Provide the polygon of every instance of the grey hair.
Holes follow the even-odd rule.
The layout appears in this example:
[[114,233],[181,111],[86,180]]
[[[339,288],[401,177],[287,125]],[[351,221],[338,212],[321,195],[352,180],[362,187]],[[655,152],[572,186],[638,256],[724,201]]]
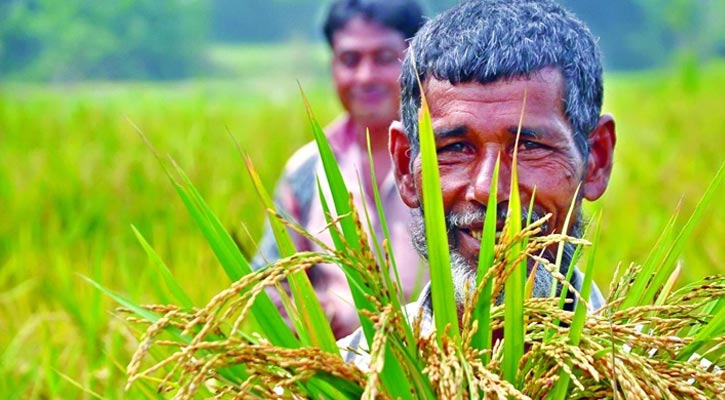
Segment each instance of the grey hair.
[[603,97],[602,66],[596,40],[586,26],[571,13],[549,0],[468,0],[446,11],[424,25],[412,41],[403,64],[401,80],[401,114],[413,156],[417,154],[419,148],[418,129],[418,115],[421,99],[417,78],[423,83],[430,77],[453,84],[473,82],[484,84],[524,76],[528,77],[546,67],[555,66],[561,71],[564,82],[563,110],[573,130],[577,149],[586,158],[588,154],[588,136],[598,123]]

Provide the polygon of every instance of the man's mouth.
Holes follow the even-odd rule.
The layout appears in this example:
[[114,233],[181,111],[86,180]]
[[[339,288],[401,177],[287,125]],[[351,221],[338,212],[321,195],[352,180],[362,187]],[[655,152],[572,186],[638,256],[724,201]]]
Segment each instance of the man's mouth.
[[[469,209],[456,212],[451,212],[446,215],[446,221],[449,233],[450,247],[469,260],[474,260],[479,256],[484,230],[484,223],[486,219],[486,213],[484,209]],[[504,229],[507,216],[507,203],[497,205],[495,228],[495,243],[499,243],[506,232]],[[526,225],[529,217],[531,218],[531,223],[540,219],[540,212],[534,210],[530,216],[525,211],[520,214],[522,226]],[[545,222],[539,228],[537,235],[543,235],[547,234],[549,224]]]
[[381,87],[376,86],[374,87],[362,88],[351,91],[355,99],[362,102],[376,102],[386,97],[387,93],[385,89]]
[[[480,229],[466,229],[465,231],[476,240],[481,241],[483,236],[483,231]],[[496,241],[498,241],[502,235],[502,231],[501,230],[497,230],[495,234]]]

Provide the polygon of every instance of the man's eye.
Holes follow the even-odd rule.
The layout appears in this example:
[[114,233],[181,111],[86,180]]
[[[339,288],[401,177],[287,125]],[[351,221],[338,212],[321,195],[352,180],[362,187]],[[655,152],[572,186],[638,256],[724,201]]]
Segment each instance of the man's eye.
[[360,61],[360,57],[358,54],[352,53],[343,53],[338,56],[338,59],[342,65],[343,65],[350,68],[357,66],[357,65]]
[[398,56],[396,52],[389,50],[386,50],[375,53],[375,60],[376,64],[381,65],[386,65],[398,62]]
[[534,141],[526,140],[521,140],[519,144],[519,150],[528,150],[541,149],[545,149],[550,148],[542,143]]
[[454,142],[456,143],[447,144],[438,148],[437,151],[438,154],[447,153],[460,153],[466,151],[467,147],[465,143],[461,142]]

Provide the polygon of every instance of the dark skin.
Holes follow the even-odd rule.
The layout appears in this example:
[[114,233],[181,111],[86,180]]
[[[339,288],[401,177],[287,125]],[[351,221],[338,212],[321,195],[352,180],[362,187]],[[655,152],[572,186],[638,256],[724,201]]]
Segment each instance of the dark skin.
[[[512,161],[523,101],[526,94],[526,103],[518,154],[519,187],[522,204],[528,204],[536,188],[534,208],[541,216],[551,213],[552,217],[543,234],[562,232],[567,213],[573,200],[579,209],[582,198],[592,201],[598,199],[606,190],[611,172],[613,151],[616,141],[614,119],[608,115],[601,116],[597,125],[588,136],[589,155],[582,155],[576,148],[572,129],[563,111],[563,79],[558,68],[550,67],[539,71],[530,78],[523,77],[489,84],[467,83],[454,86],[447,82],[430,78],[422,85],[428,100],[437,147],[444,207],[445,212],[464,212],[485,207],[488,201],[492,172],[499,153],[501,160],[497,203],[508,202]],[[398,187],[404,202],[411,208],[421,207],[421,154],[416,154],[411,164],[410,145],[401,124],[397,122],[390,127],[390,147]],[[452,233],[456,249],[468,262],[472,269],[476,268],[480,243],[481,221],[468,226],[455,228]],[[498,230],[502,227],[503,221],[499,221]]]

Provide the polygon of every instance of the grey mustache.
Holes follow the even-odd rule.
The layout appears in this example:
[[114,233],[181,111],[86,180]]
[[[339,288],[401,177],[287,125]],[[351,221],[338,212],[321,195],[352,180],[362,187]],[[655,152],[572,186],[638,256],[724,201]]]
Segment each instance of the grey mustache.
[[[451,212],[446,215],[446,223],[449,228],[457,228],[466,227],[475,224],[480,224],[482,225],[486,217],[486,208],[477,208],[460,212]],[[499,221],[504,222],[507,216],[508,206],[507,202],[503,202],[498,205],[496,210],[497,214],[497,222]],[[535,221],[544,217],[535,210],[532,210],[530,217],[530,221]],[[522,226],[529,218],[529,214],[528,209],[522,209],[521,216]]]

